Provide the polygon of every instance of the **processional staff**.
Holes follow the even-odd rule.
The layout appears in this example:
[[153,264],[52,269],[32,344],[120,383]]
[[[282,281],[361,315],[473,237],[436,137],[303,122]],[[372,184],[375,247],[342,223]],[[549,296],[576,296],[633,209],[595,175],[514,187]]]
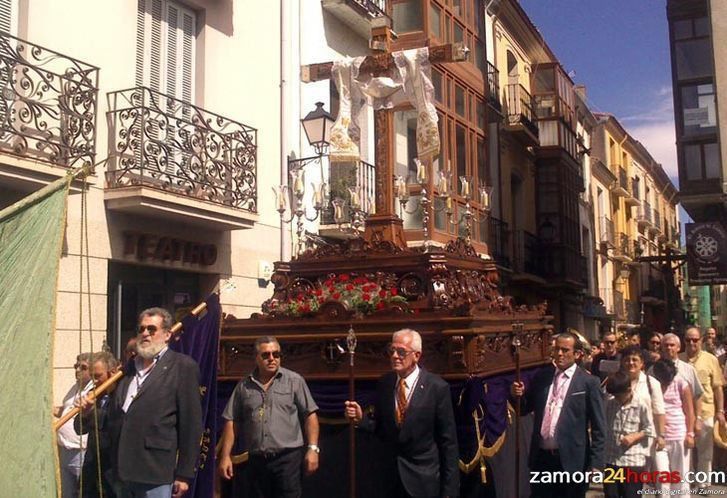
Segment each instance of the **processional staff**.
[[[515,437],[516,441],[515,448],[515,497],[520,498],[520,437],[521,427],[520,423],[521,405],[521,397],[516,395],[515,402]],[[520,354],[520,349],[521,343],[520,334],[522,333],[524,325],[522,322],[512,322],[511,346],[515,364],[515,382],[521,383]]]
[[[349,358],[348,378],[349,382],[349,388],[348,399],[355,400],[354,375],[354,358],[357,340],[352,324],[349,329],[346,341]],[[349,493],[350,498],[355,498],[356,494],[356,481],[355,477],[356,473],[355,444],[355,424],[352,419],[349,424],[349,455],[350,475],[349,484],[350,488]]]
[[[103,383],[88,394],[88,399],[92,401],[101,396],[112,386],[116,384],[123,376],[124,372],[121,369]],[[53,424],[53,430],[56,431],[80,412],[81,407],[74,407]],[[207,307],[207,302],[202,302],[188,313],[192,316],[199,316]],[[170,331],[173,337],[181,332],[183,325],[181,320],[173,325]]]

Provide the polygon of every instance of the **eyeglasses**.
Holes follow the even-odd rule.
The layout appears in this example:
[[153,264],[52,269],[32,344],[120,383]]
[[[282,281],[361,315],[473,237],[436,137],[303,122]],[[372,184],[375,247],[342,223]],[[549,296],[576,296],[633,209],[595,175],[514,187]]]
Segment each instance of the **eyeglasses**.
[[149,335],[153,336],[158,330],[161,330],[155,325],[140,325],[138,331],[138,335],[142,335],[145,331],[149,331]]
[[401,358],[405,358],[406,356],[415,352],[416,351],[404,349],[406,348],[392,347],[391,346],[386,349],[387,356],[394,356],[394,353],[395,354]]
[[280,351],[268,351],[259,353],[259,354],[262,359],[269,359],[271,358],[278,359],[282,356]]
[[686,342],[695,343],[699,342],[702,339],[698,338],[686,338],[685,340]]
[[83,364],[77,363],[73,365],[74,369],[87,370],[89,368],[87,364]]

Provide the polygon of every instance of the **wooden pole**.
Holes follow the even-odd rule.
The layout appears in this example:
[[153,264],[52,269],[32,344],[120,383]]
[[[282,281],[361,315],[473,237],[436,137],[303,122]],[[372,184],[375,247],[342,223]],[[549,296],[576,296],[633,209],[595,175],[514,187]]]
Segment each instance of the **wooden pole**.
[[[353,421],[349,422],[349,470],[350,474],[349,485],[349,498],[355,498],[356,494],[356,466],[355,443],[355,425]],[[355,397],[354,370],[355,363],[354,359],[357,340],[352,326],[350,326],[346,340],[349,358],[348,379],[349,394],[348,399],[354,401]]]
[[[108,389],[114,385],[123,377],[124,373],[121,369],[94,390],[88,395],[89,400],[94,400],[98,397],[103,395]],[[53,424],[53,430],[56,431],[80,412],[80,407],[75,407],[65,414]],[[206,302],[202,302],[192,310],[191,310],[189,314],[196,317],[204,311],[207,306]],[[173,336],[173,337],[179,334],[184,326],[181,321],[174,324],[170,330]]]

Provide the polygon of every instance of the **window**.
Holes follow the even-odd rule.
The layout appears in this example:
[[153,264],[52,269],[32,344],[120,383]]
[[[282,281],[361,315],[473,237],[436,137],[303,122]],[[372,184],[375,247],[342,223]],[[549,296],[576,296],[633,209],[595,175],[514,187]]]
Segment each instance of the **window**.
[[714,84],[709,83],[708,84],[692,85],[686,85],[681,87],[681,99],[683,135],[687,136],[716,131],[716,114]]
[[672,25],[672,32],[674,41],[673,48],[677,77],[679,81],[690,79],[712,76],[712,54],[710,43],[709,22],[707,17],[675,21]]
[[393,0],[393,28],[395,32],[400,33],[419,31],[423,30],[423,21],[422,4],[421,0]]
[[442,38],[441,33],[441,9],[432,3],[430,14],[430,30],[433,36],[440,39]]
[[682,161],[684,177],[691,181],[695,180],[718,179],[721,177],[721,167],[717,142],[706,142],[708,143],[684,144],[682,153],[683,157]]
[[168,0],[138,0],[136,60],[136,86],[145,86],[188,103],[193,103],[193,90],[196,28],[196,14],[192,11]]

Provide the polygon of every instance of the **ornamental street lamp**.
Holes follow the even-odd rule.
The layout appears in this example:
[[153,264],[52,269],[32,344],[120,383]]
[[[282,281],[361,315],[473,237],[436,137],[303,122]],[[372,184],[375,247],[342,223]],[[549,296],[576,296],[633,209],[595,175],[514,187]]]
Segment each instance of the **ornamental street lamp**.
[[331,130],[335,120],[332,115],[323,108],[324,104],[321,102],[316,102],[316,109],[308,113],[301,121],[303,127],[309,142],[319,156],[323,155],[327,150],[330,142]]

